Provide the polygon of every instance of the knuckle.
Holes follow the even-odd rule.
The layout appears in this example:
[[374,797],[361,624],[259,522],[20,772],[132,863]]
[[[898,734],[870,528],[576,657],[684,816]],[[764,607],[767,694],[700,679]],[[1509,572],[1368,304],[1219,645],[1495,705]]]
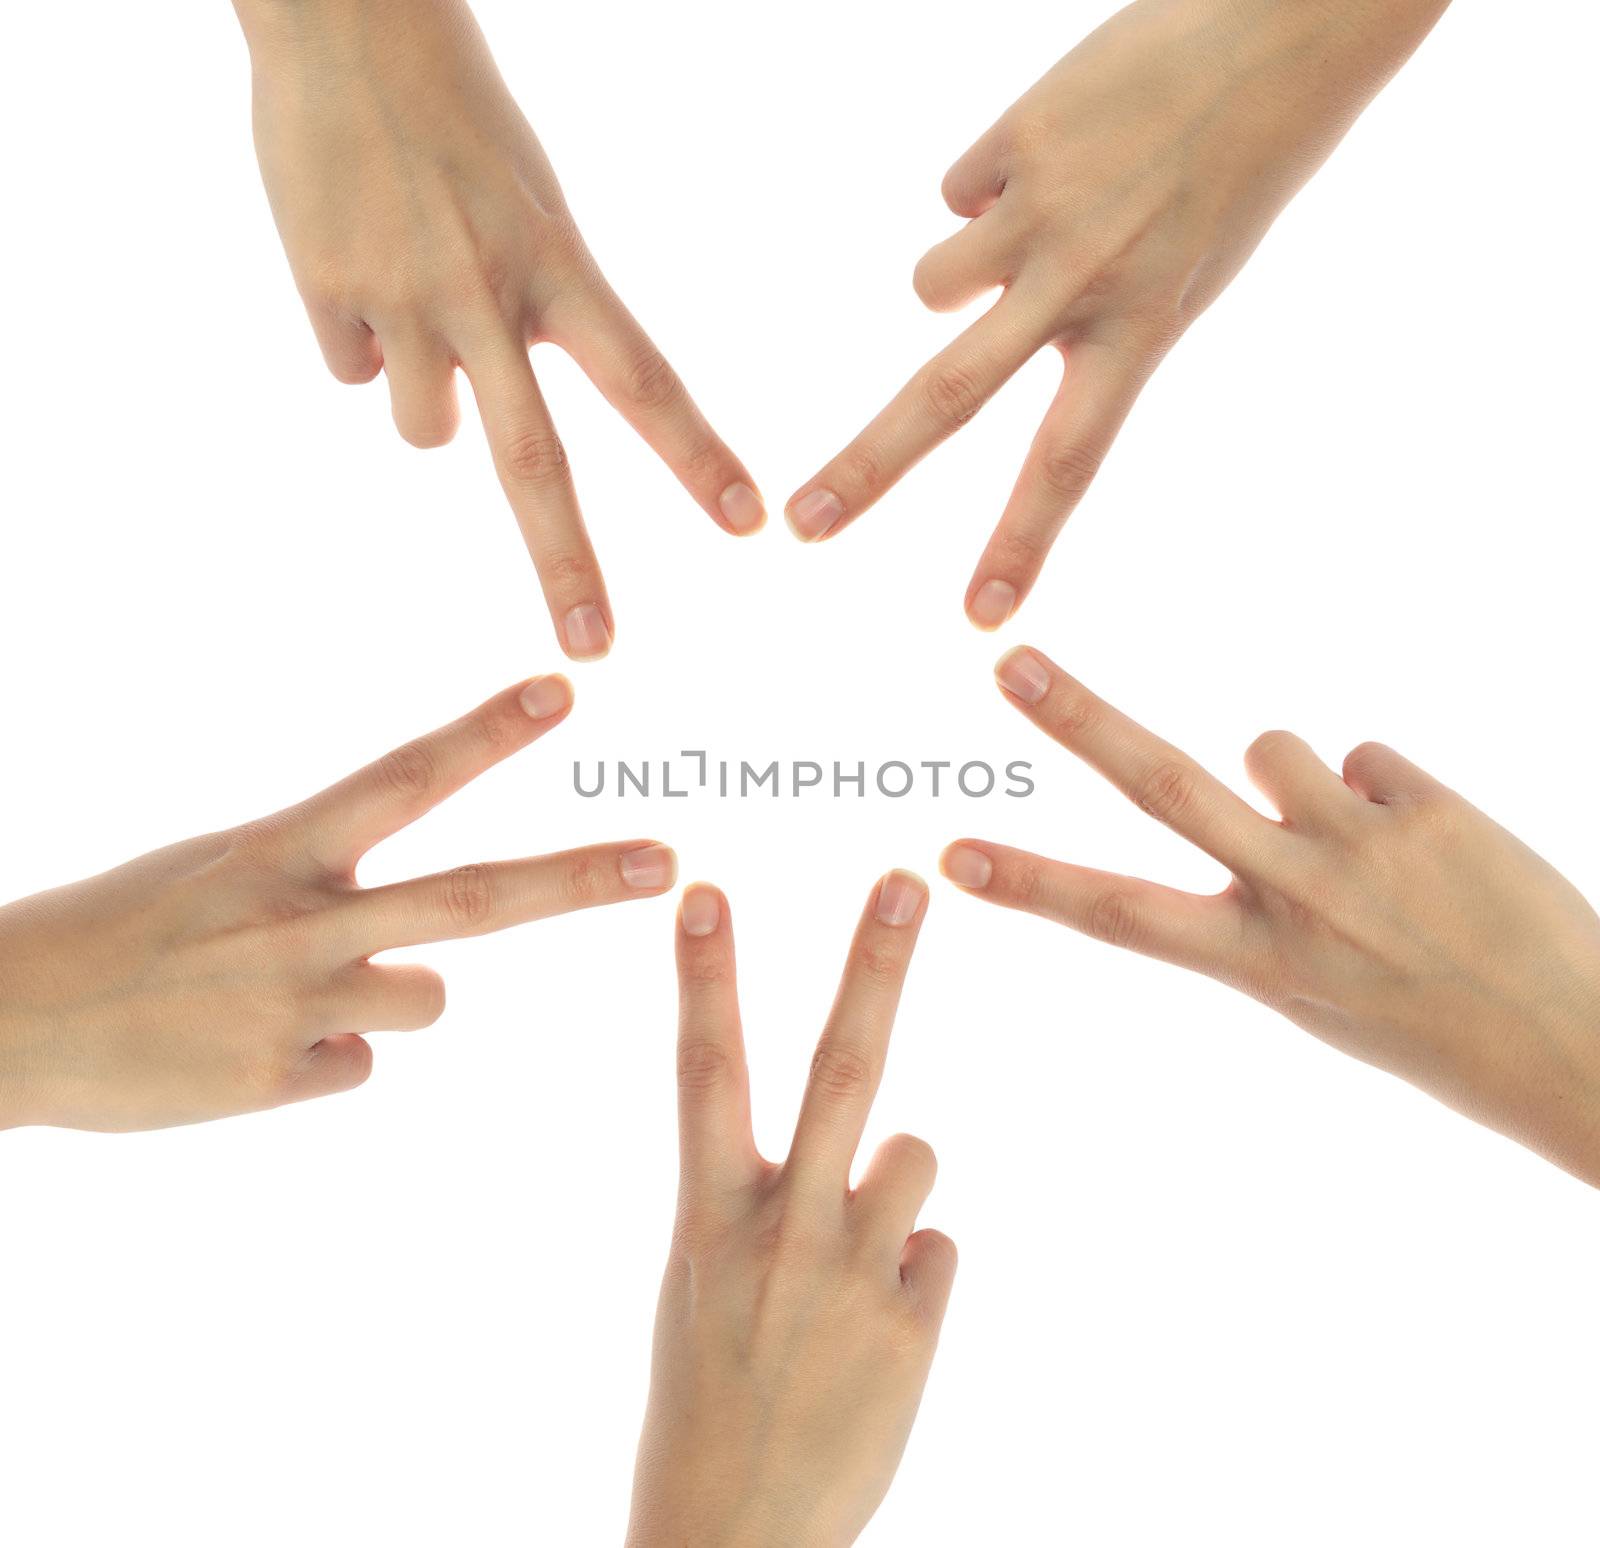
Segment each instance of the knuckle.
[[262,1078],[268,1098],[262,1105],[270,1106],[303,1099],[309,1092],[348,1091],[365,1083],[372,1073],[374,1057],[370,1043],[362,1036],[340,1037],[336,1044],[321,1044],[283,1056],[263,1071]]
[[1018,860],[1008,866],[1003,874],[1005,894],[1017,907],[1027,910],[1035,909],[1043,898],[1046,891],[1042,869],[1036,861]]
[[708,1268],[725,1262],[730,1252],[732,1234],[728,1211],[703,1195],[700,1189],[680,1190],[673,1227],[673,1251],[675,1264],[689,1272],[691,1278],[697,1269]]
[[923,390],[932,412],[941,425],[951,429],[960,427],[974,418],[982,406],[983,394],[974,377],[965,369],[956,365],[946,364],[930,370],[924,378]]
[[892,1152],[898,1164],[917,1174],[930,1177],[936,1173],[938,1168],[937,1156],[932,1146],[920,1137],[908,1134],[897,1134],[888,1143],[892,1148]]
[[891,987],[899,983],[906,970],[905,959],[898,949],[869,940],[857,947],[851,965],[852,973],[876,988]]
[[629,362],[627,374],[627,390],[630,397],[640,408],[663,409],[679,402],[686,396],[683,383],[663,354],[653,347],[645,347]]
[[1048,494],[1063,502],[1074,503],[1081,499],[1100,468],[1103,458],[1097,450],[1082,443],[1073,442],[1053,448],[1041,460],[1039,471],[1040,483]]
[[457,288],[466,294],[488,300],[499,310],[503,311],[515,295],[521,277],[519,267],[500,254],[485,254],[468,259],[464,280]]
[[571,598],[589,590],[594,585],[595,567],[587,555],[569,552],[559,552],[540,556],[538,564],[539,574],[547,589],[554,594]]
[[258,897],[257,906],[261,919],[273,930],[285,949],[295,949],[296,960],[313,949],[321,916],[333,900],[332,896],[320,887],[286,884],[283,878],[275,878],[268,892]]
[[1273,900],[1273,907],[1279,916],[1286,934],[1291,938],[1314,939],[1327,933],[1340,912],[1341,889],[1330,872],[1319,868],[1308,872],[1277,893]]
[[1018,572],[1033,573],[1040,568],[1049,551],[1052,535],[1031,528],[1017,527],[996,535],[992,548],[993,556],[1002,564]]
[[1159,763],[1144,776],[1137,787],[1136,804],[1157,820],[1170,824],[1192,809],[1196,799],[1197,787],[1192,773],[1180,763],[1169,759]]
[[545,262],[559,264],[574,273],[587,275],[595,266],[578,226],[564,206],[556,210],[548,211],[545,218],[538,220],[528,232],[528,244]]
[[1374,889],[1392,889],[1411,880],[1406,872],[1426,858],[1417,854],[1419,834],[1412,821],[1414,814],[1389,802],[1374,802],[1370,812],[1363,814],[1369,819],[1354,826],[1345,837],[1340,856],[1365,886]]
[[498,250],[487,250],[471,242],[459,241],[444,245],[426,266],[426,271],[406,280],[404,290],[391,304],[394,311],[406,310],[426,316],[452,315],[479,322],[503,324],[516,313],[526,287],[527,270],[522,260]]
[[380,366],[374,361],[360,361],[340,359],[329,362],[329,371],[336,381],[344,385],[355,386],[370,383],[379,374]]
[[1047,113],[1040,108],[1018,106],[1007,115],[1001,127],[1003,142],[1009,154],[1018,159],[1031,159],[1043,153],[1058,140],[1059,134],[1055,124]]
[[1128,276],[1121,262],[1112,261],[1091,270],[1078,286],[1077,301],[1079,305],[1101,302],[1114,295],[1125,286]]
[[565,479],[568,469],[567,454],[559,438],[546,429],[514,431],[502,444],[501,455],[506,477],[515,484],[539,487]]
[[344,1061],[346,1066],[347,1080],[345,1089],[353,1089],[365,1083],[372,1074],[375,1056],[370,1043],[358,1036],[354,1041],[345,1046]]
[[1451,844],[1458,830],[1463,805],[1452,792],[1410,790],[1401,797],[1390,799],[1386,804],[1399,820],[1403,834],[1427,851],[1438,852]]
[[699,439],[678,460],[678,468],[694,482],[708,481],[716,474],[719,480],[718,488],[737,476],[726,448],[714,439]]
[[726,963],[712,956],[692,952],[684,955],[678,966],[680,986],[686,989],[708,989],[728,982],[732,975]]
[[358,322],[364,313],[373,275],[338,242],[320,242],[309,251],[299,255],[291,265],[297,285],[309,312],[317,319],[335,322]]
[[315,1057],[313,1050],[286,1044],[282,1047],[265,1050],[248,1058],[240,1070],[241,1086],[248,1095],[251,1107],[268,1108],[293,1099],[305,1080]]
[[873,1074],[872,1062],[858,1049],[849,1046],[832,1037],[824,1037],[813,1056],[810,1068],[810,1083],[813,1089],[828,1095],[843,1098],[857,1095],[869,1085]]
[[728,1083],[733,1073],[733,1060],[725,1045],[703,1038],[692,1038],[681,1041],[677,1051],[677,1078],[679,1089],[686,1092],[701,1093],[720,1089]]
[[1273,765],[1282,759],[1284,755],[1291,751],[1297,739],[1289,731],[1274,729],[1262,733],[1254,739],[1247,749],[1245,756],[1247,764],[1264,767]]
[[441,1018],[446,1007],[447,996],[444,981],[437,974],[427,973],[418,979],[413,998],[415,1018],[419,1027],[431,1026]]
[[435,787],[438,777],[437,760],[431,748],[424,741],[413,741],[391,751],[380,759],[377,772],[383,785],[396,795],[406,799],[422,799],[428,797]]
[[1263,1004],[1287,1014],[1293,978],[1279,951],[1269,948],[1248,954],[1243,960],[1233,962],[1216,975],[1220,981]]
[[491,914],[494,898],[493,882],[489,869],[481,864],[466,864],[449,870],[442,879],[442,903],[448,917],[457,927],[470,928],[481,924]]
[[270,1108],[289,1100],[304,1077],[308,1065],[303,1055],[292,1058],[263,1057],[253,1062],[244,1070],[241,1084],[251,1107]]
[[1060,738],[1067,741],[1084,736],[1095,728],[1099,714],[1098,702],[1088,691],[1080,688],[1064,688],[1060,694],[1053,721],[1053,729]]
[[496,701],[473,715],[470,722],[472,736],[487,757],[496,761],[525,743],[528,718],[519,703],[508,706],[504,701]]
[[295,900],[270,899],[262,901],[256,918],[248,925],[234,932],[231,942],[232,950],[242,954],[268,954],[282,973],[300,984],[312,983],[326,962],[328,945],[326,934],[316,913]]
[[286,824],[281,813],[271,817],[249,820],[217,836],[214,842],[221,853],[251,868],[274,866],[282,846]]
[[595,857],[588,854],[573,856],[568,864],[561,885],[572,908],[583,908],[600,901],[606,892],[605,876]]
[[1192,296],[1190,286],[1181,289],[1158,291],[1151,302],[1143,306],[1124,307],[1125,324],[1123,334],[1128,358],[1143,379],[1147,379],[1176,344],[1187,324]]
[[888,1321],[885,1342],[885,1352],[892,1366],[917,1368],[926,1360],[930,1338],[933,1332],[924,1316],[914,1302],[907,1299],[896,1306]]
[[839,465],[845,475],[848,486],[867,498],[874,498],[886,487],[887,481],[883,459],[879,450],[870,444],[860,443],[849,448],[840,456]]
[[798,1211],[792,1208],[777,1208],[757,1226],[752,1237],[756,1258],[770,1266],[788,1263],[803,1267],[814,1262],[817,1248],[815,1227]]
[[1125,890],[1110,888],[1098,893],[1090,902],[1085,918],[1086,931],[1094,938],[1125,950],[1135,948],[1143,936],[1143,917],[1138,902]]
[[1343,762],[1342,768],[1346,777],[1357,776],[1381,759],[1390,755],[1390,749],[1381,742],[1370,740],[1358,745],[1349,752]]

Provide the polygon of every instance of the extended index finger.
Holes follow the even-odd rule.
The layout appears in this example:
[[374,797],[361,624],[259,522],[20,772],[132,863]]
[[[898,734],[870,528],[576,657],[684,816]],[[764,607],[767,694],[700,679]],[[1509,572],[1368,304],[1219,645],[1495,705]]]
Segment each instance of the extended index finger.
[[336,907],[330,945],[349,961],[387,950],[485,934],[574,911],[656,896],[673,886],[677,859],[669,848],[645,840],[589,846],[557,854],[507,861],[463,865],[445,872],[378,887],[352,890]]
[[872,505],[928,452],[972,419],[989,398],[1048,341],[1048,333],[1013,289],[917,374],[842,452],[792,496],[785,511],[796,535],[809,542],[834,534]]
[[747,1067],[739,1011],[731,918],[726,899],[717,888],[698,882],[685,890],[679,914],[676,949],[679,989],[677,1061],[681,1175],[685,1199],[705,1203],[708,1194],[733,1188],[749,1180],[759,1164],[752,1131]]
[[549,675],[505,690],[458,720],[407,743],[285,813],[290,829],[318,861],[335,871],[349,869],[374,844],[412,822],[487,769],[541,737],[564,719],[572,704],[572,685],[561,675]]
[[841,1198],[848,1185],[851,1165],[880,1081],[897,1006],[925,911],[928,890],[918,876],[896,870],[880,880],[858,926],[833,1008],[815,1053],[787,1164],[794,1176],[823,1189],[838,1188]]
[[1034,649],[1020,646],[1003,657],[995,669],[998,683],[1036,724],[1108,779],[1132,801],[1235,872],[1259,872],[1278,851],[1284,832],[1194,761],[1098,697]]

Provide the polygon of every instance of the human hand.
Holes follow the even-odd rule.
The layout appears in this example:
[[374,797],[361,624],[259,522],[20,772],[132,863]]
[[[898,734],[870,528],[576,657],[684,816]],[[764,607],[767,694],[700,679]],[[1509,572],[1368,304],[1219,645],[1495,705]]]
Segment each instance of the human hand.
[[955,1246],[938,1232],[913,1228],[934,1180],[935,1158],[924,1142],[901,1134],[883,1143],[856,1190],[849,1189],[851,1166],[882,1071],[895,1010],[926,906],[926,887],[908,873],[892,872],[878,884],[861,919],[831,1015],[818,1045],[789,1157],[780,1165],[763,1160],[754,1147],[727,903],[717,889],[697,884],[685,892],[678,927],[680,1172],[679,1209],[657,1317],[650,1398],[638,1456],[629,1548],[849,1544],[872,1516],[892,1481],[923,1391],[955,1270]]
[[478,865],[395,884],[363,889],[353,880],[356,863],[368,850],[491,767],[559,724],[571,707],[571,686],[561,677],[542,677],[503,692],[463,718],[400,748],[308,800],[271,817],[160,849],[111,872],[0,907],[0,1127],[41,1124],[101,1130],[156,1128],[246,1112],[350,1089],[367,1078],[373,1057],[362,1032],[429,1026],[444,1010],[444,983],[425,966],[372,964],[370,956],[387,949],[480,934],[579,908],[660,894],[672,886],[676,861],[670,849],[644,842],[600,845],[545,857]]
[[615,623],[563,449],[528,360],[530,344],[551,340],[569,353],[721,527],[740,535],[762,526],[764,510],[749,473],[708,425],[674,372],[606,282],[576,228],[553,169],[507,89],[463,0],[235,0],[252,52],[256,146],[266,189],[293,272],[331,372],[342,381],[360,384],[386,372],[396,426],[410,443],[427,448],[450,440],[457,424],[454,372],[459,365],[472,385],[500,478],[538,572],[562,647],[574,659],[600,657],[610,648]]
[[975,626],[994,629],[1010,618],[1036,580],[1058,531],[1084,494],[1143,385],[1168,350],[1235,275],[1279,212],[1445,8],[1442,0],[1135,0],[1068,54],[958,160],[943,181],[945,202],[969,224],[922,257],[913,279],[920,298],[937,311],[959,308],[998,286],[1004,293],[970,328],[930,361],[849,445],[791,497],[786,512],[796,535],[810,542],[834,535],[869,508],[933,447],[963,426],[1026,361],[1050,344],[1064,356],[1065,373],[1007,505],[968,586],[964,608]]
[[970,839],[948,848],[941,864],[946,876],[974,895],[1050,918],[1103,940],[1210,975],[1248,993],[1347,1053],[1403,1077],[1454,1108],[1534,1149],[1592,1184],[1600,1185],[1600,919],[1573,887],[1533,852],[1452,791],[1387,747],[1364,743],[1345,760],[1341,779],[1289,732],[1267,732],[1246,752],[1246,770],[1283,816],[1277,823],[1263,816],[1189,759],[1102,701],[1037,652],[1021,648],[1001,659],[999,684],[1030,719],[1152,814],[1219,861],[1233,876],[1222,894],[1199,896]]

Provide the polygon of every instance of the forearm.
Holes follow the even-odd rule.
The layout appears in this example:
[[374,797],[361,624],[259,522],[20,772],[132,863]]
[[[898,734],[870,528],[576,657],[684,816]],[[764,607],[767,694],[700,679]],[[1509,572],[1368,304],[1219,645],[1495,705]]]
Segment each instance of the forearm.
[[1273,214],[1320,165],[1365,108],[1406,61],[1447,6],[1448,0],[1142,0],[1159,20],[1167,93],[1188,113],[1191,132],[1262,199]]
[[31,1112],[33,1081],[30,1072],[36,1061],[29,1052],[39,1040],[20,1020],[6,1009],[4,974],[0,971],[0,1131],[22,1126],[38,1120]]
[[465,0],[232,0],[250,49],[283,47],[360,31],[380,31],[423,21],[470,15]]
[[1271,34],[1279,61],[1288,67],[1308,92],[1354,97],[1361,103],[1368,102],[1409,57],[1446,10],[1449,0],[1222,0],[1244,30],[1257,35]]

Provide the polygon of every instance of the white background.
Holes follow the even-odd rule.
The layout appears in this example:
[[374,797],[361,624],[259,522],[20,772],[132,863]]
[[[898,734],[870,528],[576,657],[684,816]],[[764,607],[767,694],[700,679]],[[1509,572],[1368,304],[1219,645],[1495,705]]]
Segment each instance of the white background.
[[[620,620],[612,657],[580,669],[571,723],[373,855],[370,880],[604,838],[658,836],[734,900],[760,1137],[780,1155],[856,910],[876,875],[968,832],[1201,887],[1217,876],[1002,704],[988,672],[1003,645],[1028,638],[1231,780],[1257,731],[1290,725],[1334,760],[1366,736],[1398,743],[1600,895],[1594,709],[1593,22],[1577,7],[1459,5],[1157,375],[1021,617],[997,642],[965,624],[962,591],[1055,379],[1044,358],[842,540],[806,550],[777,523],[748,543],[718,533],[566,359],[539,352]],[[941,1352],[898,1483],[863,1541],[879,1544],[1563,1545],[1594,1542],[1600,1207],[1590,1189],[1220,988],[965,898],[938,882],[868,1143],[903,1127],[930,1139],[943,1166],[927,1215],[964,1253]],[[446,972],[452,1004],[434,1030],[379,1038],[376,1075],[358,1094],[228,1123],[122,1139],[37,1130],[0,1136],[0,1535],[9,1545],[580,1544],[620,1541],[673,1190],[671,902],[655,900],[416,954]],[[282,805],[528,673],[562,665],[471,413],[451,449],[419,454],[393,435],[383,385],[347,390],[325,376],[271,226],[249,143],[247,58],[227,5],[13,7],[0,72],[6,210],[0,657],[4,661],[3,888],[16,896]],[[839,3],[538,6],[483,0],[479,15],[602,263],[778,506],[954,328],[911,295],[914,259],[953,225],[936,194],[945,165],[1101,14],[1099,5]],[[747,758],[1032,758],[1032,800],[578,801],[572,758],[668,756],[689,746]]]

